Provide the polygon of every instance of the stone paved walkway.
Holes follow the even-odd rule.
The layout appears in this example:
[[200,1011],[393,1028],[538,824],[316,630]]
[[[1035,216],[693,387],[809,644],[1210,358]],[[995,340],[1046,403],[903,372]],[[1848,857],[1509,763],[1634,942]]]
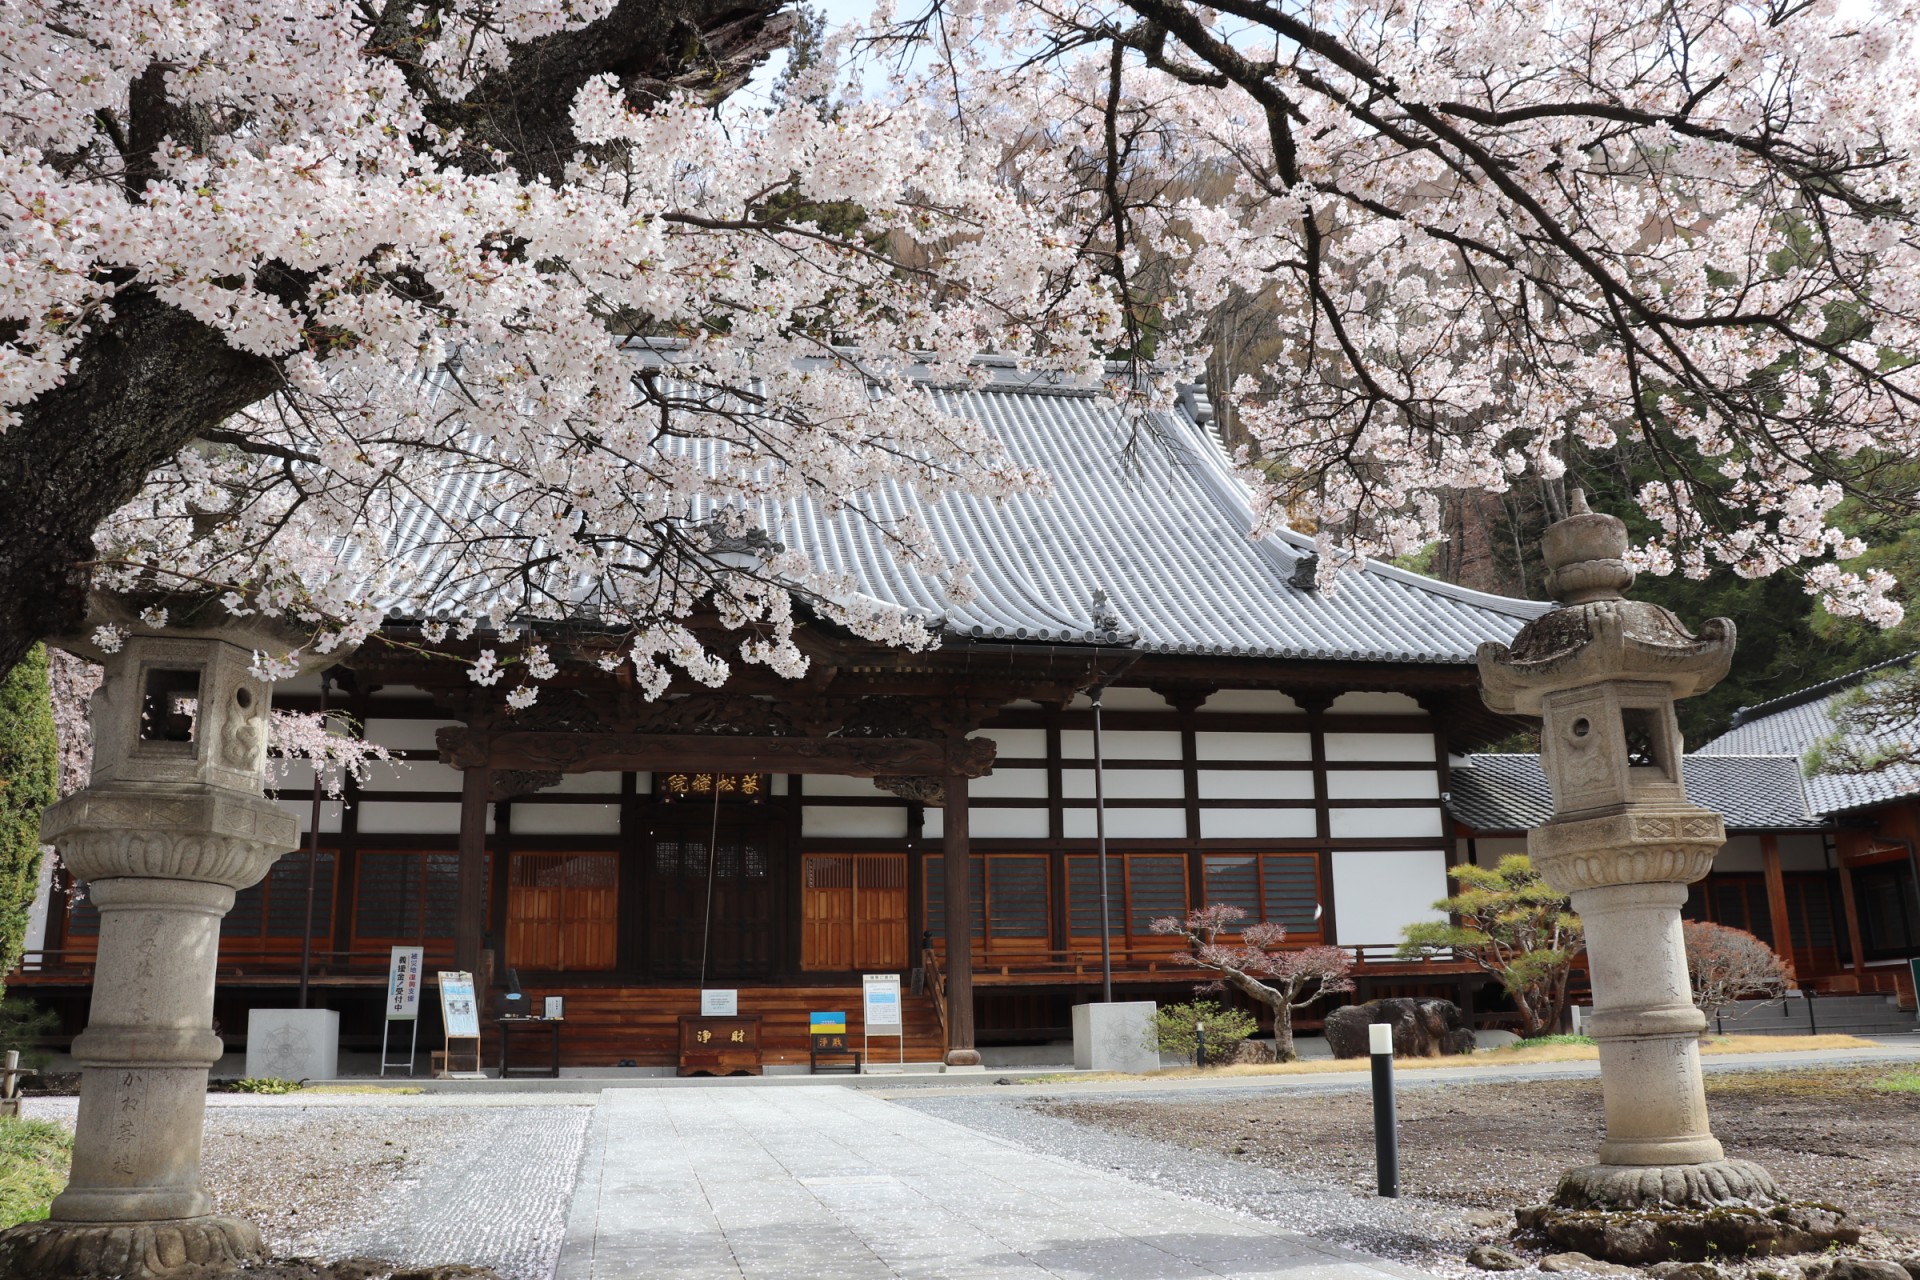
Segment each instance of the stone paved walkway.
[[636,1280],[647,1277],[814,1277],[859,1280],[869,1277],[1099,1277],[1124,1280],[1219,1276],[1338,1280],[1417,1280],[1416,1272],[1321,1245],[1270,1226],[1070,1162],[1009,1145],[983,1134],[852,1090],[608,1090],[597,1107],[562,1249],[557,1280]]

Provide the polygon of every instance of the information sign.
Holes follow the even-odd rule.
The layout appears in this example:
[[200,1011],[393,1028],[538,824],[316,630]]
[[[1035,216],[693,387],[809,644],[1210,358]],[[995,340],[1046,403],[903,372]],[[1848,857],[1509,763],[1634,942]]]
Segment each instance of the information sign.
[[701,993],[701,1015],[709,1017],[732,1017],[738,1015],[737,989],[703,989]]
[[478,1015],[472,976],[465,972],[443,972],[438,973],[444,1028],[448,1039],[467,1038],[478,1039],[480,1035]]
[[544,1016],[550,1020],[563,1020],[563,997],[557,996],[549,996],[544,998]]
[[863,979],[864,1009],[865,1028],[868,1034],[899,1034],[903,1028],[900,978],[898,974],[864,974]]
[[418,1018],[421,979],[423,975],[424,948],[417,946],[394,946],[391,950],[390,968],[386,1015],[389,1020],[413,1020]]

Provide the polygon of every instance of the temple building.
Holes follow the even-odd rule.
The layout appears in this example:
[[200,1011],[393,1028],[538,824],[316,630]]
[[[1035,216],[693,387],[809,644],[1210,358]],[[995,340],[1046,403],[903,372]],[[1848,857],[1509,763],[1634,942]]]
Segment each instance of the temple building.
[[[1401,930],[1449,893],[1447,867],[1467,852],[1444,808],[1450,763],[1522,727],[1482,706],[1472,660],[1481,641],[1505,641],[1547,605],[1485,595],[1376,563],[1317,588],[1311,542],[1289,534],[1250,541],[1251,508],[1197,393],[1143,429],[1089,389],[1040,385],[1009,365],[984,386],[934,393],[997,434],[1016,460],[1051,476],[1051,495],[925,503],[903,488],[880,495],[883,507],[923,518],[946,555],[972,565],[975,596],[959,605],[885,553],[869,522],[798,503],[774,511],[768,531],[876,597],[939,619],[941,643],[920,653],[874,645],[810,615],[798,631],[812,668],[795,681],[743,663],[719,690],[680,680],[653,702],[623,673],[571,662],[520,712],[447,660],[375,641],[325,676],[327,706],[347,710],[396,760],[321,809],[318,859],[291,852],[239,899],[222,928],[216,1014],[232,1046],[254,1007],[292,1004],[306,936],[314,1001],[340,1011],[345,1049],[377,1045],[390,948],[424,945],[428,970],[472,970],[495,997],[507,985],[566,1001],[561,1059],[570,1066],[672,1065],[677,1017],[698,1010],[700,988],[737,989],[740,1013],[759,1015],[766,1063],[805,1061],[809,1011],[858,1010],[861,974],[897,972],[906,989],[907,1060],[1066,1038],[1072,1005],[1100,997],[1103,931],[1117,998],[1183,998],[1195,981],[1150,922],[1216,901],[1286,924],[1293,944],[1333,943],[1354,953],[1359,996],[1432,992],[1470,1001],[1485,979],[1462,963],[1396,959]],[[43,942],[9,983],[81,1024],[98,919],[83,895],[56,893]],[[310,775],[295,768],[278,793],[286,810],[308,824]],[[322,676],[275,686],[276,706],[317,708]],[[394,615],[386,633],[417,642],[422,618]],[[593,643],[584,620],[556,636],[556,650]],[[1102,826],[1109,855],[1104,920],[1097,849]],[[952,946],[947,922],[965,919],[967,945]]]

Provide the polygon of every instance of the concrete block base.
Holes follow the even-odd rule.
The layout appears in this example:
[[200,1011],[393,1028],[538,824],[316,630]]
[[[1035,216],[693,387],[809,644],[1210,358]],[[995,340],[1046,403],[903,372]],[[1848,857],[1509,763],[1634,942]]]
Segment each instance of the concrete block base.
[[1076,1069],[1138,1074],[1160,1069],[1160,1057],[1152,1022],[1158,1005],[1151,1001],[1075,1005],[1072,1011],[1074,1062]]
[[332,1010],[254,1009],[249,1012],[246,1060],[246,1075],[250,1078],[275,1078],[299,1081],[335,1079],[338,1073],[339,1013]]

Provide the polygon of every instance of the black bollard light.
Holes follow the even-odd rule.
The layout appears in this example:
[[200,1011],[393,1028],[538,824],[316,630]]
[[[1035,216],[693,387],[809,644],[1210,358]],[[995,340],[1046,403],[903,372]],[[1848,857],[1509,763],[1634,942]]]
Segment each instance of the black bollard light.
[[1397,1199],[1399,1186],[1396,1109],[1394,1091],[1393,1052],[1393,1032],[1390,1024],[1372,1024],[1369,1028],[1369,1044],[1371,1060],[1373,1109],[1379,1195]]
[[1205,1064],[1205,1043],[1204,1024],[1196,1023],[1196,1047],[1195,1062],[1196,1068],[1204,1069]]

